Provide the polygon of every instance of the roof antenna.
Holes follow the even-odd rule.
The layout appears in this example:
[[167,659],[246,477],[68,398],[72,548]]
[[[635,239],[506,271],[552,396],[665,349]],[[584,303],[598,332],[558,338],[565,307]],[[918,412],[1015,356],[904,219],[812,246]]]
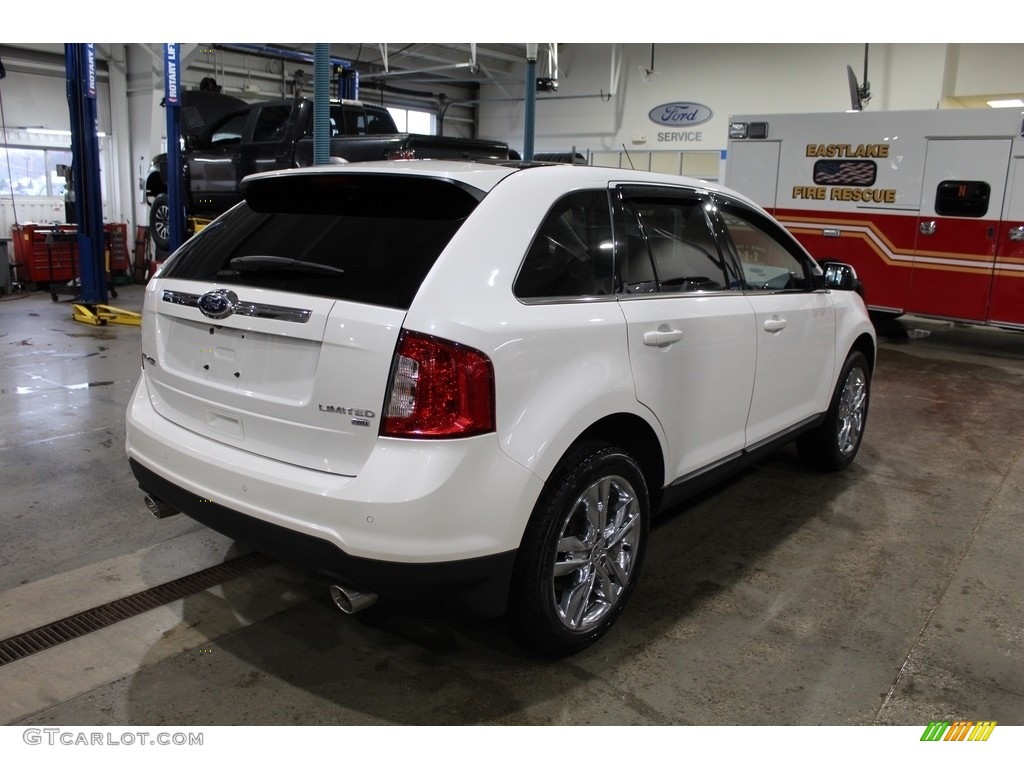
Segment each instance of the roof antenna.
[[851,102],[851,107],[853,111],[862,111],[867,103],[871,99],[870,86],[868,79],[868,44],[865,44],[863,85],[858,85],[857,80],[852,68],[847,64],[847,70]]
[[630,164],[632,170],[635,170],[635,165],[634,167],[633,163],[624,143],[623,142],[622,147],[624,152]]

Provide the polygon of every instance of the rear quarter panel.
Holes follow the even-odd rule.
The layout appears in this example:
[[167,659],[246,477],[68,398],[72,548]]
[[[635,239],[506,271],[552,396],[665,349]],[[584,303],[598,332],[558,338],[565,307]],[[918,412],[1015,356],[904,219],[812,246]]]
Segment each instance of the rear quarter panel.
[[[427,277],[406,318],[405,327],[472,346],[489,354],[495,368],[497,430],[502,451],[545,481],[565,451],[593,422],[614,413],[636,414],[651,426],[665,451],[664,433],[653,415],[637,401],[628,356],[625,321],[617,302],[611,297],[592,300],[526,304],[516,299],[511,289],[522,260],[543,217],[554,201],[570,190],[548,182],[548,173],[527,172],[506,178],[485,198],[453,239]],[[595,175],[594,187],[605,188]]]

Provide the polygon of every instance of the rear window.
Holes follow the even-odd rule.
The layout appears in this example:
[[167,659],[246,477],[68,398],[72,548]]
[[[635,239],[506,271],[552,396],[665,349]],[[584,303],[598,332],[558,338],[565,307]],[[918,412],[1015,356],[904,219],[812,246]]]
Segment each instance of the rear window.
[[246,200],[184,244],[162,274],[167,277],[265,288],[407,309],[433,264],[484,193],[445,180],[395,175],[342,175],[322,174],[243,181]]

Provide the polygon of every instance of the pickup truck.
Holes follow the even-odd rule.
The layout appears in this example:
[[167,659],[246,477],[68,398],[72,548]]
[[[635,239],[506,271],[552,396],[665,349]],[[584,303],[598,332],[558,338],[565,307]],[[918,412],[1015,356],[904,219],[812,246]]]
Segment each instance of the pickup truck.
[[[217,93],[185,91],[182,118],[185,211],[188,218],[213,218],[240,201],[239,183],[244,176],[258,172],[312,165],[314,148],[313,125],[313,102],[309,99],[273,101],[252,104]],[[386,108],[350,100],[332,101],[330,105],[330,157],[350,162],[400,158],[518,159],[518,155],[503,142],[401,133]],[[145,182],[146,199],[150,206],[149,231],[158,250],[169,250],[169,216],[166,154],[155,156]]]

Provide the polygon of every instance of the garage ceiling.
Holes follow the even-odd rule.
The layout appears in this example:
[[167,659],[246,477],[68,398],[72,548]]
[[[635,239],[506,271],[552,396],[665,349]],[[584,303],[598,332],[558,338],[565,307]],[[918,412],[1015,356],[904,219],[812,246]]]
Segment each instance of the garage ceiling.
[[[357,44],[331,44],[331,55],[351,61],[363,80],[384,79],[398,81],[404,80],[422,83],[472,83],[521,84],[522,67],[526,61],[526,44],[432,43],[361,43]],[[312,44],[290,44],[283,47],[312,55]]]
[[[443,84],[473,88],[482,84],[491,84],[521,88],[526,60],[526,44],[504,43],[489,44],[469,43],[333,43],[330,50],[332,58],[350,61],[364,83],[389,82],[398,87],[404,83]],[[188,47],[198,51],[194,58],[202,58],[202,52],[236,52],[244,56],[272,60],[287,60],[282,54],[313,57],[313,43],[222,44],[208,43]],[[23,71],[39,71],[40,67],[57,68],[63,64],[64,46],[58,43],[20,44],[0,46],[6,60],[16,60],[15,69]],[[551,44],[538,44],[538,73],[549,71],[550,51],[557,48]],[[161,43],[141,44],[150,50],[156,67],[162,60]],[[99,44],[99,55],[103,57],[104,45]],[[312,68],[309,64],[308,75],[312,76]]]

